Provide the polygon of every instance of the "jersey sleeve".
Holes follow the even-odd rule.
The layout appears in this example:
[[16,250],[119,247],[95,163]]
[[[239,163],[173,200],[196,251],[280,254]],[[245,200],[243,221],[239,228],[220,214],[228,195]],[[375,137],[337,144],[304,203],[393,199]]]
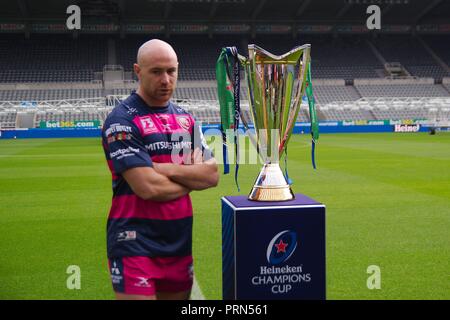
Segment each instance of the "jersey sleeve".
[[212,151],[207,144],[202,131],[201,122],[195,119],[193,131],[193,150],[200,147],[203,153],[203,160],[206,161],[211,159],[215,157]]
[[152,167],[153,165],[151,158],[143,142],[142,138],[138,129],[132,121],[122,117],[112,117],[105,122],[102,132],[102,139],[104,140],[105,152],[107,157],[111,162],[116,174],[120,174],[128,169],[136,167]]

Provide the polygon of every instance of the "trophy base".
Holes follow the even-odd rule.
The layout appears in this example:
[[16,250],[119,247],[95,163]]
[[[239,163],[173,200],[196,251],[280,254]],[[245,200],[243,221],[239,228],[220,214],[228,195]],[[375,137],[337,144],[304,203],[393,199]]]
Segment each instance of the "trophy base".
[[256,201],[284,201],[293,200],[295,197],[290,186],[287,182],[280,168],[278,163],[270,163],[264,165],[248,197],[249,200]]

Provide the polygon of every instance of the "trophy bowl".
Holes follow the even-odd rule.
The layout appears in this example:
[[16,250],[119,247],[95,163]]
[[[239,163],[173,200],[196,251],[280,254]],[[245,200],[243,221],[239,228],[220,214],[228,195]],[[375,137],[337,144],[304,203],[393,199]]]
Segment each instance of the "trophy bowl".
[[251,140],[257,151],[260,158],[264,164],[248,197],[250,200],[261,201],[285,201],[294,199],[294,194],[279,165],[281,157],[285,152],[295,124],[307,83],[307,75],[310,64],[310,44],[299,46],[280,56],[274,55],[252,43],[248,46],[249,58],[239,55],[239,60],[245,71],[247,82],[250,113],[240,111],[240,116],[245,129],[249,132],[251,123],[253,123],[254,135],[250,134]]

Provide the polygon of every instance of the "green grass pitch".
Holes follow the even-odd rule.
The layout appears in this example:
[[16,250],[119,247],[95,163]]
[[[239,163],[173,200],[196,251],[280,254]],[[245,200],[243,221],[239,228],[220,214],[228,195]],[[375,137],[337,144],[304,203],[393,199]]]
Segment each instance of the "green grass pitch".
[[[327,204],[327,299],[450,299],[450,134],[442,133],[432,136],[425,133],[413,134],[322,134],[317,149],[317,171],[311,168],[309,135],[294,135],[289,144],[289,174],[294,181],[293,190]],[[106,250],[106,222],[111,196],[111,182],[99,138],[67,139],[0,140],[0,299],[114,299],[107,269]],[[196,278],[206,299],[221,299],[221,219],[220,196],[238,194],[232,175],[222,176],[218,188],[192,193],[194,209],[194,253]],[[239,178],[242,195],[249,191],[261,165],[241,165]],[[65,284],[69,276],[66,272],[70,265],[79,266],[81,271],[81,289],[69,290]],[[372,264],[381,268],[381,289],[368,290],[366,283],[369,275],[366,270]]]

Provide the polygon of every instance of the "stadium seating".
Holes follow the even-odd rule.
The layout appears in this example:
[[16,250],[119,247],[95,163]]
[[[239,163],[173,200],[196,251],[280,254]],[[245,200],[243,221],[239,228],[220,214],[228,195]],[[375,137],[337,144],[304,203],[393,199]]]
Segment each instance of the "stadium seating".
[[430,47],[439,57],[441,59],[448,65],[450,65],[450,37],[447,35],[441,35],[437,36],[433,35],[428,35],[430,36],[423,37],[424,40]]
[[[178,54],[180,63],[179,80],[215,80],[215,64],[221,48],[225,46],[237,46],[240,53],[247,56],[246,43],[255,43],[275,54],[283,54],[299,44],[310,43],[312,47],[311,53],[313,69],[312,74],[314,78],[355,79],[353,78],[376,78],[382,76],[383,66],[372,50],[369,44],[371,41],[387,62],[400,61],[413,76],[441,78],[450,74],[439,65],[416,38],[401,36],[384,36],[374,39],[359,36],[335,37],[329,35],[301,36],[295,39],[290,36],[259,35],[255,38],[250,40],[239,37],[219,36],[212,38],[201,36],[173,36],[169,40]],[[121,64],[126,72],[131,72],[136,59],[137,50],[141,44],[152,37],[148,36],[129,36],[123,39],[108,38],[95,35],[83,35],[75,39],[65,35],[45,35],[33,34],[28,40],[20,35],[3,34],[0,38],[0,82],[42,82],[65,81],[89,81],[95,78],[94,72],[102,72],[104,64]],[[445,62],[450,60],[448,46],[443,40],[439,41],[429,38],[427,42]],[[113,41],[113,46],[115,61],[108,61],[108,40]],[[135,74],[131,73],[132,78],[136,80]]]
[[319,104],[324,104],[332,102],[355,100],[359,99],[362,96],[355,89],[353,86],[339,86],[335,85],[335,86],[330,85],[318,86],[314,85],[314,92],[316,100]]
[[367,110],[351,103],[348,103],[344,105],[336,104],[329,104],[326,106],[320,108],[322,115],[322,120],[335,120],[339,121],[348,120],[370,120],[375,119],[371,113]]
[[[169,41],[176,51],[180,62],[179,80],[215,80],[215,64],[221,48],[225,46],[239,46],[239,40],[237,44],[235,39],[228,37],[220,37],[212,39],[206,38],[204,36],[196,37],[173,36]],[[116,49],[117,47],[117,63],[123,66],[125,70],[131,71],[133,65],[136,61],[136,54],[140,45],[151,38],[150,37],[140,36],[131,36],[124,39],[117,40]]]
[[309,41],[312,45],[311,53],[312,59],[312,74],[314,78],[336,78],[343,79],[366,78],[372,78],[379,77],[375,70],[384,68],[370,49],[364,38],[346,38],[332,39],[329,37],[325,37],[318,42],[314,38]]
[[16,120],[17,112],[16,110],[1,110],[0,108],[0,128],[2,129],[6,129],[15,128],[16,124]]
[[76,82],[89,81],[94,79],[94,75],[93,70],[86,69],[84,70],[4,70],[0,71],[0,82],[10,83],[19,82]]
[[[346,79],[359,78],[368,78],[379,77],[375,70],[384,68],[371,51],[365,40],[357,38],[339,39],[333,39],[329,36],[303,37],[295,40],[290,37],[270,36],[259,36],[249,42],[257,44],[275,54],[283,54],[299,44],[311,43],[312,47],[313,74],[314,78],[342,78]],[[192,36],[188,37],[172,36],[170,41],[178,54],[180,65],[179,80],[215,80],[215,71],[214,67],[221,48],[225,46],[237,46],[240,53],[247,56],[247,50],[243,46],[244,41],[240,38],[224,37],[216,37],[212,39]],[[151,37],[142,36],[130,36],[124,39],[116,39],[117,64],[122,65],[126,71],[132,71],[132,67],[136,60],[136,53],[140,45]]]
[[416,66],[407,66],[406,69],[413,75],[420,77],[427,77],[440,79],[449,75],[449,73],[444,70],[441,66],[435,65],[430,65],[420,66],[414,65]]
[[431,120],[440,119],[448,119],[449,114],[450,98],[444,98],[440,97],[438,98],[377,98],[369,99],[363,98],[356,101],[349,101],[342,104],[330,103],[319,107],[319,113],[323,115],[320,119],[325,120],[380,120],[425,119]]
[[33,34],[28,40],[20,35],[13,35],[5,34],[0,37],[0,82],[43,82],[66,81],[89,81],[94,79],[93,71],[101,71],[107,62],[107,51],[106,38],[99,36],[82,36],[76,40],[66,35],[39,35]]
[[[441,41],[447,37],[426,36],[422,38],[403,36],[381,35],[376,38],[360,36],[302,35],[297,37],[277,35],[259,35],[251,39],[228,36],[216,36],[212,37],[172,35],[169,41],[177,52],[180,62],[178,86],[173,98],[203,122],[216,123],[220,121],[215,74],[215,65],[220,49],[225,46],[236,45],[241,54],[248,55],[246,48],[248,42],[257,44],[275,54],[283,54],[299,44],[310,43],[312,47],[312,71],[315,96],[319,120],[431,119],[449,117],[450,77],[441,83],[440,79],[450,75],[437,59],[450,65],[450,41]],[[105,96],[128,96],[136,86],[136,81],[118,82],[111,86],[104,86],[97,73],[102,71],[104,66],[111,63],[121,65],[127,75],[125,79],[136,79],[132,69],[138,47],[152,36],[128,36],[122,39],[92,35],[81,35],[76,39],[63,35],[46,35],[32,34],[28,40],[21,35],[1,34],[0,39],[0,127],[5,128],[14,128],[24,104],[37,100],[37,105],[33,110],[35,127],[42,121],[62,120],[66,121],[89,120],[104,120],[115,103],[105,105]],[[412,76],[431,78],[405,81],[383,79],[384,67],[376,51],[388,62],[400,62]],[[243,112],[249,113],[246,84],[243,77],[241,91]],[[309,121],[308,107],[303,106],[296,121]],[[100,98],[99,102],[91,103],[86,100]],[[426,45],[434,52],[434,56],[427,50]],[[1,101],[15,102],[2,105]]]
[[428,77],[433,76],[439,78],[441,78],[449,75],[433,58],[416,37],[398,36],[388,35],[390,36],[381,36],[374,40],[373,41],[376,47],[387,61],[388,62],[401,62],[402,64],[412,75],[420,77]]
[[217,100],[217,89],[210,87],[206,87],[208,88],[177,88],[177,89],[174,95],[175,98],[187,99],[200,100]]
[[78,109],[70,110],[59,110],[56,109],[52,110],[48,110],[46,111],[42,110],[37,112],[35,118],[35,127],[38,127],[41,121],[83,121],[102,120],[97,110],[95,109],[87,111],[85,110],[76,110]]
[[361,97],[434,97],[449,96],[448,92],[440,85],[424,84],[399,84],[397,85],[388,84],[384,85],[355,85],[355,89],[360,93]]
[[35,89],[27,90],[0,90],[0,100],[11,101],[39,101],[71,99],[75,99],[90,98],[99,97],[103,95],[103,89],[85,89],[81,88],[79,89],[45,89],[39,90]]

